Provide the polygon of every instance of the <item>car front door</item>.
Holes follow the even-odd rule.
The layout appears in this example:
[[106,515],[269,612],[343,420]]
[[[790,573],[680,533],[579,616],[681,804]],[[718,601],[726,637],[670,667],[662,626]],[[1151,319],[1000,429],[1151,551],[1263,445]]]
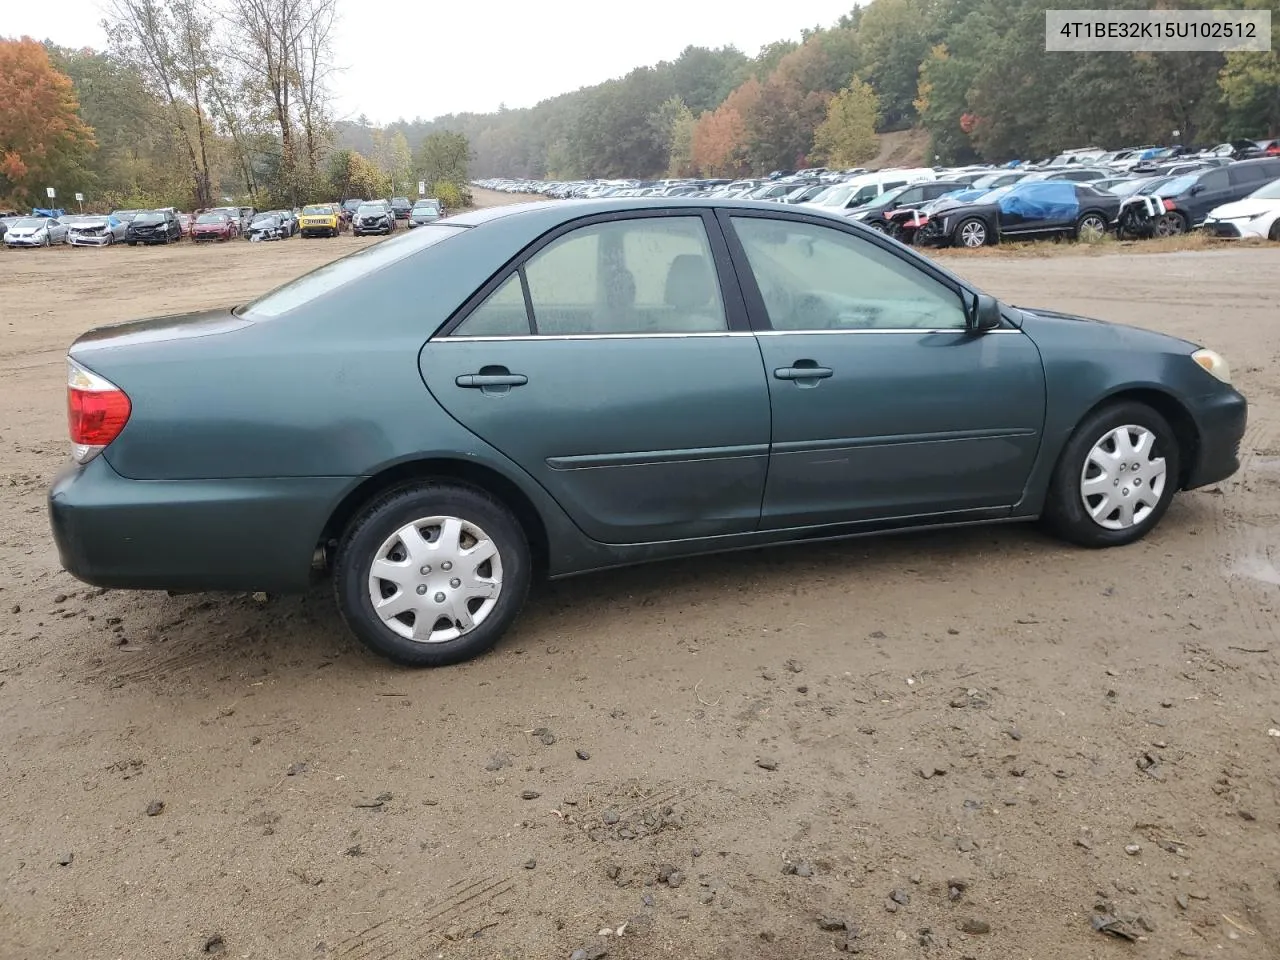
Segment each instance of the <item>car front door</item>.
[[541,241],[491,281],[422,351],[420,365],[428,388],[449,414],[540,482],[587,535],[600,542],[631,543],[748,532],[757,528],[768,463],[770,428],[769,392],[759,351],[732,275],[723,239],[712,214],[683,210],[608,216],[579,221]]
[[973,517],[999,515],[1020,500],[1039,447],[1045,412],[1044,375],[1037,346],[1010,322],[985,333],[968,333],[958,286],[921,259],[853,231],[801,218],[738,212],[722,215],[768,375],[773,421],[771,455],[762,513],[762,528],[952,515]]
[[1231,185],[1227,168],[1220,168],[1204,172],[1188,193],[1179,203],[1186,213],[1190,222],[1187,226],[1194,227],[1200,225],[1211,210],[1236,198],[1232,196]]

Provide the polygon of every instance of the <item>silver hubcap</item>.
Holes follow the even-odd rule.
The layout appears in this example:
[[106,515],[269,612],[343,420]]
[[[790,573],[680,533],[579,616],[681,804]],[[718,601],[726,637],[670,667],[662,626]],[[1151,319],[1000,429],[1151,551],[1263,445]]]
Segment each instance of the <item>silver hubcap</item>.
[[1098,217],[1087,217],[1081,224],[1079,230],[1079,235],[1080,239],[1091,242],[1095,242],[1104,236],[1106,228],[1104,223]]
[[1157,436],[1145,427],[1125,424],[1108,431],[1091,449],[1085,460],[1080,483],[1081,498],[1087,512],[1098,526],[1112,530],[1124,530],[1143,523],[1157,506],[1165,488],[1167,471],[1165,458],[1153,456]]
[[369,574],[368,587],[372,607],[387,627],[406,639],[424,643],[440,643],[454,640],[476,628],[492,613],[502,589],[502,566],[497,546],[478,525],[455,517],[438,516],[419,519],[402,527],[386,539],[374,555]]
[[982,224],[974,222],[963,224],[961,231],[961,241],[964,246],[969,247],[978,247],[985,244],[986,230]]

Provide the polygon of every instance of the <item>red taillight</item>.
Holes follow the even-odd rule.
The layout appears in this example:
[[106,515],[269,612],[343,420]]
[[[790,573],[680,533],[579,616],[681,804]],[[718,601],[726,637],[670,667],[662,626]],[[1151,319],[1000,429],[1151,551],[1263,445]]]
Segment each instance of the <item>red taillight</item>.
[[131,403],[127,395],[111,382],[68,358],[68,418],[70,438],[73,445],[73,458],[82,463],[86,462],[115,440],[128,421],[131,411]]
[[1172,212],[1177,208],[1173,200],[1167,199],[1163,199],[1163,206],[1166,212]]

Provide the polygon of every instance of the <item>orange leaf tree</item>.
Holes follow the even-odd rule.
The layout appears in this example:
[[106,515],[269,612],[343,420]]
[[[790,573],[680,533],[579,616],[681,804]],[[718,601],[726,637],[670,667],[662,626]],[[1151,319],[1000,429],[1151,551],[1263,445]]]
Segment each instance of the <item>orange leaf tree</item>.
[[44,198],[44,186],[68,188],[79,185],[84,175],[82,163],[95,146],[92,130],[81,120],[71,80],[53,67],[43,46],[27,37],[16,40],[0,38],[0,198],[12,203],[37,203]]

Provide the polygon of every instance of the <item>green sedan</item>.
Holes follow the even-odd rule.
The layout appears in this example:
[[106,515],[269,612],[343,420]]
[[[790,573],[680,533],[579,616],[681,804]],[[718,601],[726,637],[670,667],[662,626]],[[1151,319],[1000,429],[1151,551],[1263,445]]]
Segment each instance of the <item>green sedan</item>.
[[1158,333],[1000,303],[901,244],[845,218],[745,200],[625,199],[521,204],[463,214],[358,251],[242,306],[96,329],[70,346],[68,400],[73,457],[48,494],[52,527],[64,568],[88,583],[118,589],[299,591],[328,576],[347,624],[368,647],[400,663],[437,666],[465,660],[491,648],[515,620],[533,580],[698,553],[925,527],[1040,519],[1061,538],[1084,547],[1125,546],[1150,532],[1177,493],[1233,475],[1248,408],[1218,353]]

